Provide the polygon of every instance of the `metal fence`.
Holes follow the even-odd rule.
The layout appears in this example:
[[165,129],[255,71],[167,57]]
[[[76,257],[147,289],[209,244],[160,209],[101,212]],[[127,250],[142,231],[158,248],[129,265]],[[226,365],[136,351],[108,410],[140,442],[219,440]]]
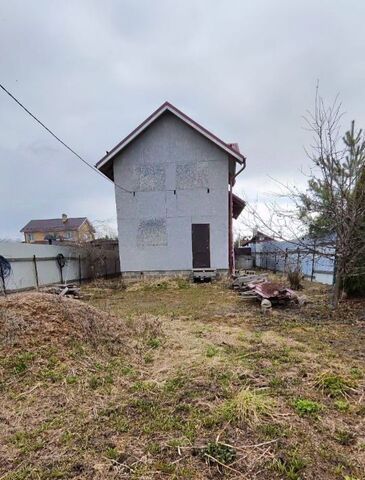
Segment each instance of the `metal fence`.
[[254,258],[254,263],[256,267],[263,268],[274,271],[285,272],[289,270],[300,270],[304,276],[313,281],[329,284],[333,284],[334,280],[335,266],[335,253],[333,247],[326,245],[307,244],[296,247],[294,243],[286,242],[271,241],[267,242],[257,243],[252,250],[252,254]]
[[[0,290],[5,292],[20,291],[57,283],[76,282],[97,277],[109,277],[120,273],[119,255],[117,250],[100,250],[97,246],[86,251],[76,247],[53,245],[38,245],[13,242],[0,242],[0,253],[10,264],[11,268],[10,275],[5,278],[0,274]],[[91,254],[97,251],[97,255]]]

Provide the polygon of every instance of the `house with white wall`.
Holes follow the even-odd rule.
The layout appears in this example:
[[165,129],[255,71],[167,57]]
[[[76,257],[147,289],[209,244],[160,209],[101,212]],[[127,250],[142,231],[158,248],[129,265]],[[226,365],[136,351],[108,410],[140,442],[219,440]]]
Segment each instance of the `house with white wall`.
[[162,105],[100,160],[96,166],[103,174],[114,181],[117,216],[120,260],[122,272],[130,275],[170,273],[189,273],[198,269],[208,269],[219,272],[228,272],[234,268],[232,222],[241,212],[246,203],[232,192],[237,175],[245,168],[246,160],[236,144],[226,143],[172,105],[167,102]]

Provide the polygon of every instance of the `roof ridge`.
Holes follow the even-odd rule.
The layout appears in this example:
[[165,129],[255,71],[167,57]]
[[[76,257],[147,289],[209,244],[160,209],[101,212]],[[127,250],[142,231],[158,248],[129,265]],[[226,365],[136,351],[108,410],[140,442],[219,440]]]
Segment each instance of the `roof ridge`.
[[[62,220],[62,218],[60,217],[56,217],[52,218],[43,218],[31,219],[28,223],[31,221],[41,221],[58,220]],[[86,216],[78,217],[71,217],[67,216],[67,218],[68,220],[73,219],[83,219],[87,218]]]
[[85,216],[83,217],[68,217],[66,222],[60,217],[56,218],[38,219],[31,219],[20,231],[22,232],[31,230],[35,231],[39,230],[44,231],[57,229],[58,230],[62,229],[71,230],[79,229],[87,220],[90,223],[87,217]]

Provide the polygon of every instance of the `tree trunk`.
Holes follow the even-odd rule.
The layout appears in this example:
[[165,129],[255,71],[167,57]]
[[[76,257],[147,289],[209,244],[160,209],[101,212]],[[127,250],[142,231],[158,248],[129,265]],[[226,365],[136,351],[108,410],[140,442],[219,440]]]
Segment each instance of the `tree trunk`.
[[333,308],[336,309],[338,305],[340,299],[341,291],[343,283],[343,266],[341,257],[337,257],[336,261],[335,274],[335,281],[333,290],[332,303]]

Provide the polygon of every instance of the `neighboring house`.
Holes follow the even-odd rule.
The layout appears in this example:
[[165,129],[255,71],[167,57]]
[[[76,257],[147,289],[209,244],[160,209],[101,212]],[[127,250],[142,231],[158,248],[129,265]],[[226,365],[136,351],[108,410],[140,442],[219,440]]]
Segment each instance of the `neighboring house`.
[[193,269],[212,269],[225,272],[234,268],[232,218],[237,218],[246,204],[231,192],[236,177],[245,167],[245,158],[240,152],[237,144],[227,144],[173,106],[166,102],[100,160],[95,166],[115,183],[115,191],[119,237],[121,271],[130,274],[150,272],[189,272]]
[[253,233],[253,234],[252,238],[245,240],[240,242],[240,247],[253,246],[258,243],[266,242],[270,242],[275,240],[274,238],[267,235],[259,231],[260,230],[255,229]]
[[93,240],[95,231],[92,225],[86,217],[72,218],[68,218],[66,214],[62,214],[62,218],[50,219],[32,220],[25,225],[21,230],[24,234],[24,239],[26,243],[51,243],[54,241],[60,241],[77,242]]

